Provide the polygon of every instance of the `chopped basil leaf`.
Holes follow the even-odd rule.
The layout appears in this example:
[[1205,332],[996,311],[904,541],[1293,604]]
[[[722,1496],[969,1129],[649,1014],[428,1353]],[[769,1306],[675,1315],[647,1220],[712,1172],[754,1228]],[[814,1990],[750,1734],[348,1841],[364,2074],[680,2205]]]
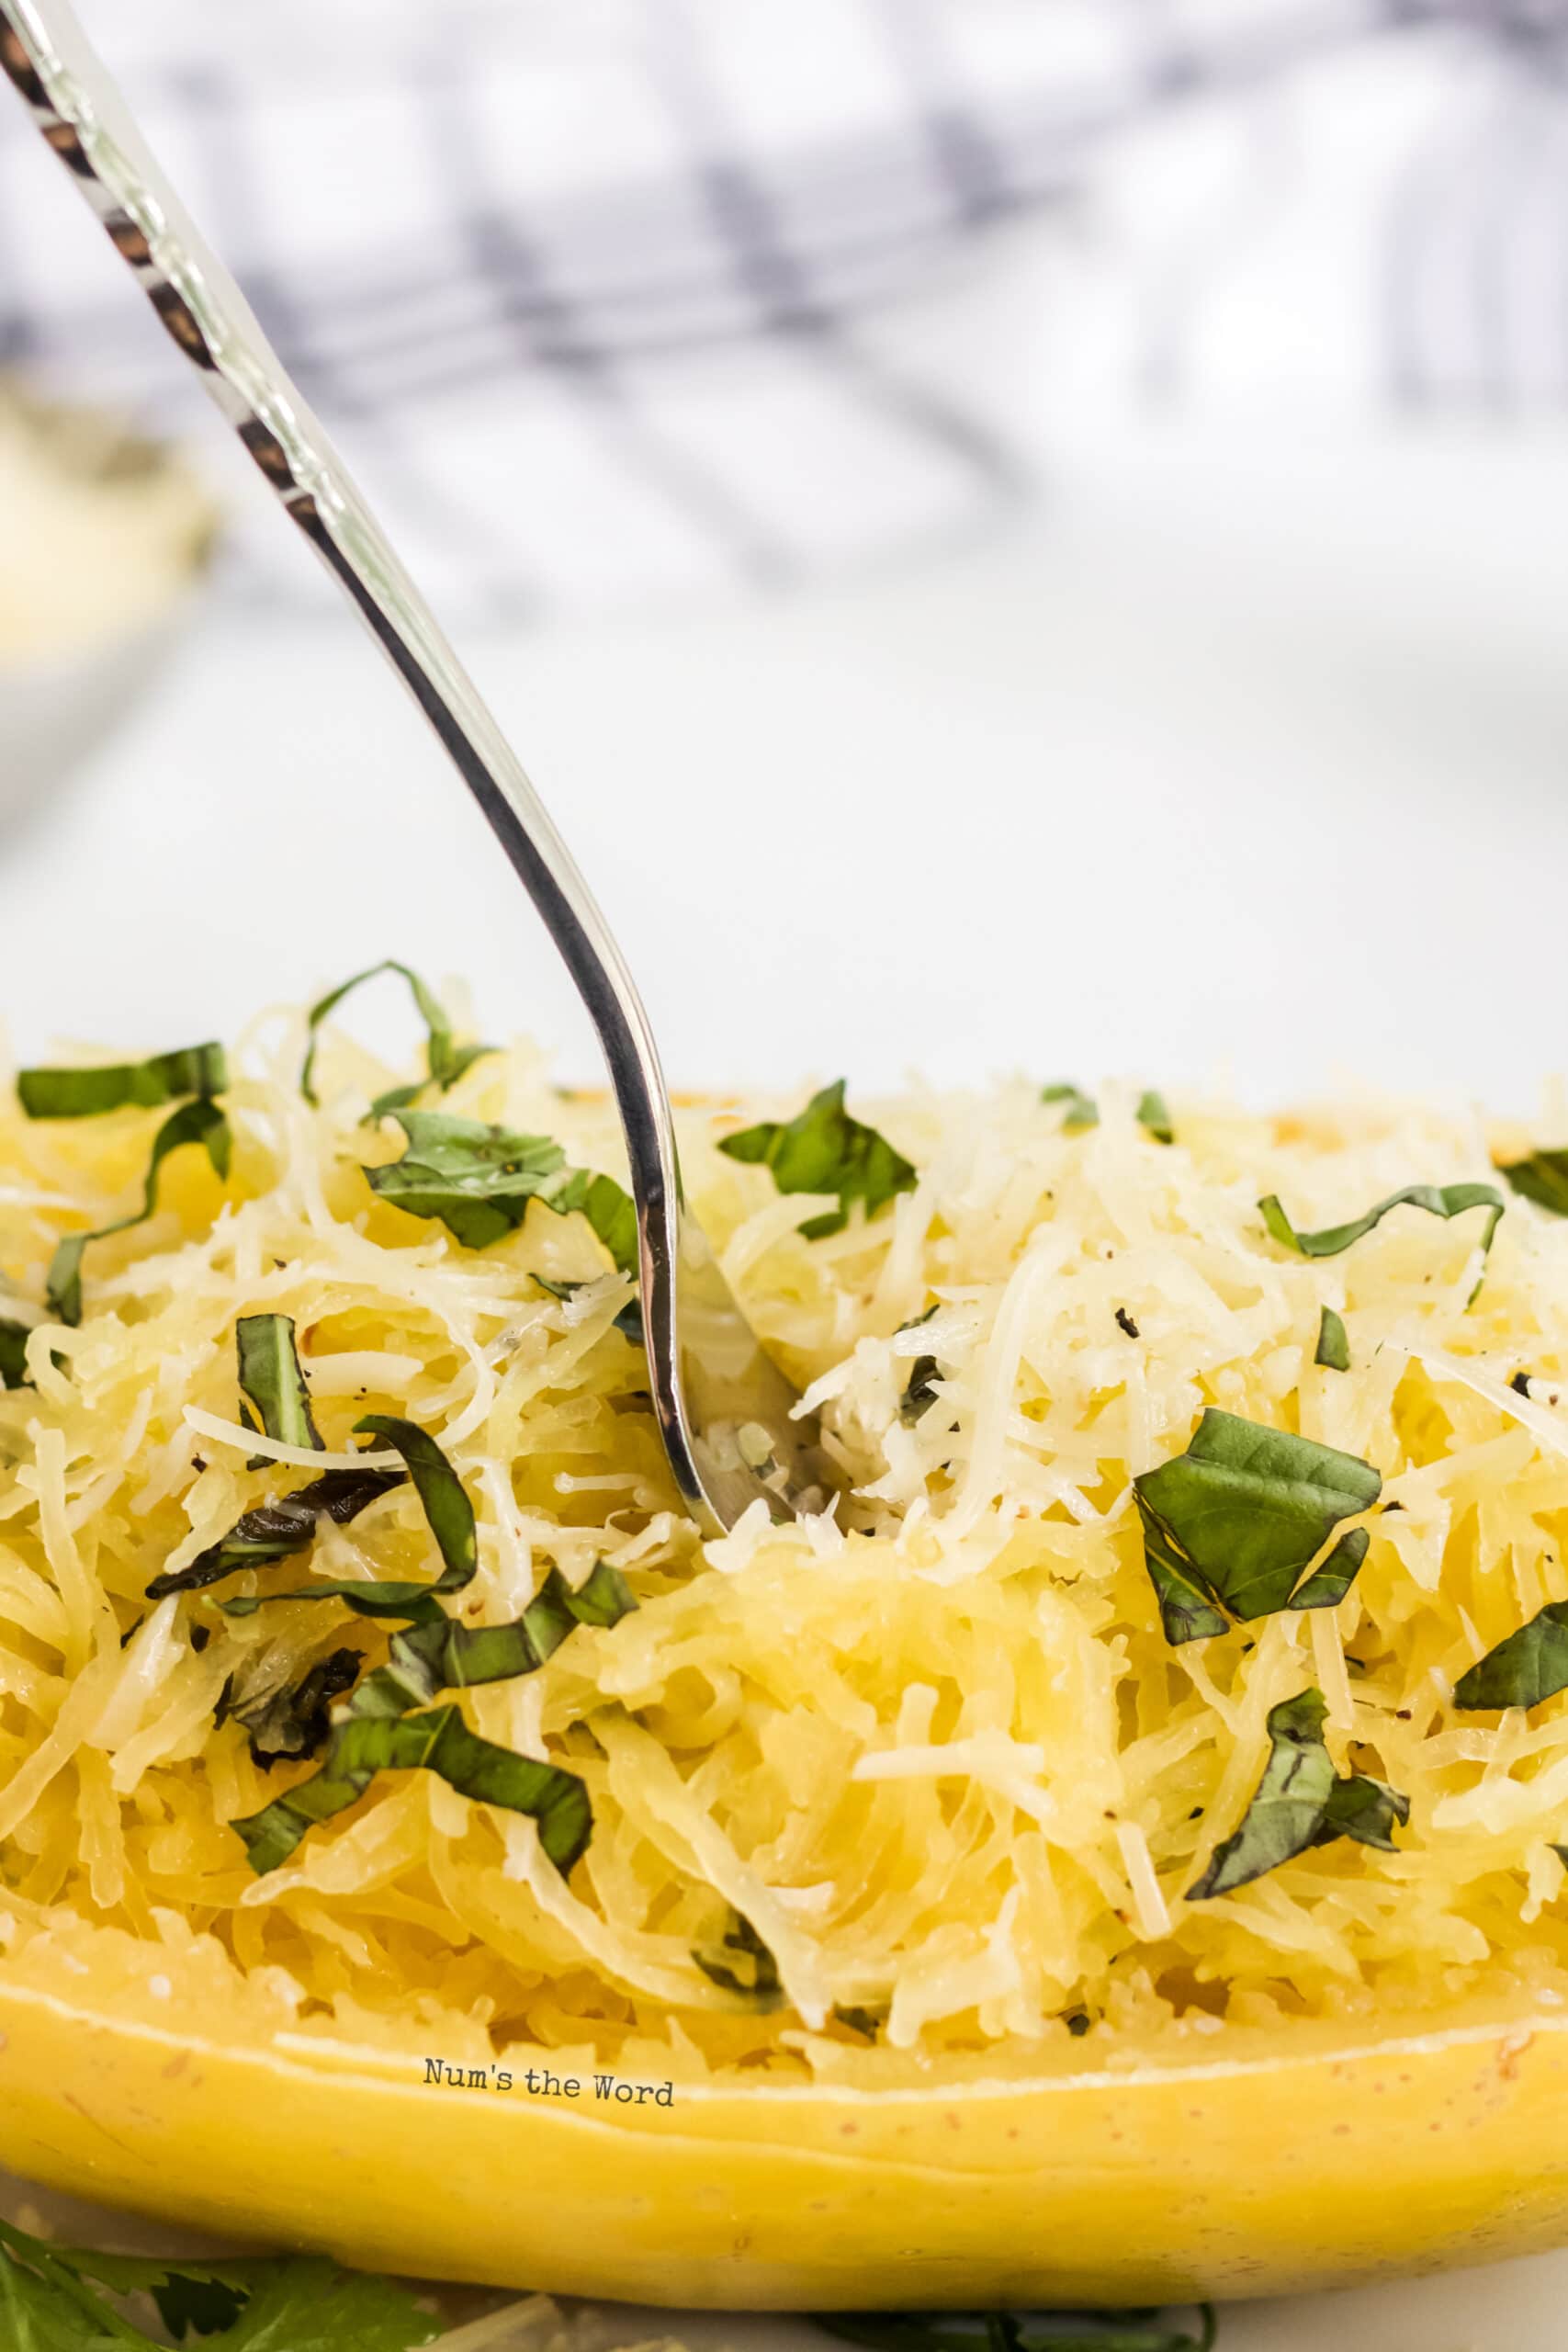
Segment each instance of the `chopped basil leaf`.
[[1568,1601],[1545,1606],[1535,1617],[1500,1643],[1461,1677],[1454,1689],[1454,1705],[1468,1711],[1529,1707],[1540,1703],[1568,1688]]
[[550,1571],[538,1595],[517,1621],[495,1626],[468,1626],[442,1614],[393,1636],[387,1663],[367,1678],[346,1712],[353,1716],[390,1717],[427,1704],[442,1690],[467,1688],[523,1676],[539,1668],[577,1625],[612,1626],[637,1605],[620,1573],[601,1560],[582,1587],[574,1590],[555,1568]]
[[1173,1646],[1226,1633],[1230,1623],[1218,1609],[1189,1564],[1182,1559],[1160,1522],[1140,1496],[1135,1495],[1143,1529],[1145,1567],[1159,1605],[1165,1638]]
[[[1145,1534],[1145,1559],[1172,1641],[1201,1637],[1197,1627],[1173,1634],[1170,1611],[1183,1623],[1195,1618],[1208,1633],[1224,1629],[1211,1602],[1244,1622],[1285,1609],[1298,1582],[1340,1521],[1370,1509],[1382,1488],[1381,1474],[1360,1460],[1306,1439],[1209,1408],[1184,1453],[1133,1481]],[[1337,1549],[1324,1569],[1337,1576],[1359,1566]]]
[[397,1109],[391,1112],[409,1141],[400,1160],[365,1171],[374,1193],[412,1216],[441,1219],[462,1246],[482,1250],[523,1224],[530,1200],[538,1199],[557,1214],[583,1213],[622,1272],[637,1271],[638,1252],[635,1206],[623,1188],[609,1177],[566,1167],[563,1148],[548,1137],[513,1133],[495,1125],[442,1114]]
[[1513,1191],[1548,1212],[1560,1216],[1568,1216],[1568,1148],[1539,1149],[1517,1163],[1500,1165],[1498,1170]]
[[1343,1835],[1382,1850],[1393,1851],[1393,1828],[1407,1825],[1411,1809],[1409,1797],[1370,1776],[1354,1772],[1335,1781],[1314,1844],[1325,1844]]
[[1063,1133],[1082,1132],[1099,1125],[1100,1114],[1096,1102],[1070,1080],[1049,1084],[1042,1089],[1041,1101],[1046,1103],[1063,1102],[1066,1106],[1062,1125]]
[[1337,1255],[1369,1234],[1388,1213],[1402,1205],[1413,1205],[1446,1220],[1483,1206],[1490,1211],[1481,1241],[1483,1260],[1488,1255],[1506,1203],[1494,1186],[1483,1183],[1460,1183],[1440,1187],[1416,1183],[1391,1194],[1360,1217],[1342,1226],[1304,1233],[1296,1230],[1277,1195],[1269,1195],[1258,1203],[1268,1230],[1276,1240],[1307,1258],[1319,1259]]
[[484,1045],[457,1046],[446,1012],[434,994],[410,967],[389,958],[354,976],[312,1005],[307,1018],[308,1046],[299,1078],[300,1091],[308,1102],[317,1103],[313,1077],[321,1025],[352,990],[385,973],[395,972],[406,981],[426,1029],[426,1078],[423,1081],[389,1090],[371,1103],[372,1119],[410,1105],[427,1084],[446,1092],[477,1059],[497,1049]]
[[[934,1355],[921,1354],[913,1360],[908,1378],[899,1398],[899,1418],[906,1426],[911,1426],[920,1419],[926,1409],[935,1399],[934,1383],[939,1374],[938,1359]],[[939,1302],[934,1302],[921,1314],[898,1326],[900,1331],[919,1328],[938,1312]]]
[[156,1108],[191,1094],[207,1100],[225,1091],[229,1082],[225,1053],[220,1045],[210,1042],[163,1054],[136,1064],[92,1068],[34,1068],[18,1072],[17,1089],[22,1110],[30,1118],[70,1118],[96,1115],[124,1107]]
[[1307,1579],[1292,1593],[1286,1606],[1298,1612],[1337,1606],[1348,1593],[1365,1559],[1370,1544],[1370,1536],[1365,1527],[1348,1531]]
[[12,1389],[28,1385],[26,1359],[26,1348],[31,1327],[7,1318],[0,1318],[0,1382],[6,1388]]
[[1166,1145],[1173,1144],[1175,1138],[1172,1119],[1163,1095],[1156,1090],[1145,1090],[1136,1106],[1135,1118],[1155,1141]]
[[264,1566],[310,1547],[322,1518],[336,1525],[346,1525],[375,1499],[404,1483],[403,1473],[368,1468],[328,1471],[310,1484],[245,1512],[226,1536],[202,1552],[185,1569],[155,1577],[146,1589],[150,1599],[207,1588],[243,1569]]
[[247,1730],[252,1758],[263,1770],[280,1762],[299,1760],[316,1754],[330,1735],[332,1703],[354,1687],[363,1658],[361,1652],[341,1647],[312,1666],[299,1680],[291,1684],[286,1678],[229,1694],[225,1715]]
[[1188,1891],[1189,1900],[1208,1900],[1249,1883],[1309,1849],[1324,1823],[1335,1781],[1333,1763],[1321,1736],[1327,1707],[1320,1692],[1311,1688],[1271,1710],[1266,1721],[1271,1750],[1261,1781],[1235,1833],[1217,1846],[1204,1872]]
[[[634,1296],[614,1317],[613,1328],[633,1343],[643,1344],[644,1335],[639,1300]],[[536,1273],[531,1274],[530,1279],[541,1292],[561,1302],[569,1300],[588,1286],[584,1282],[570,1279],[554,1280]]]
[[312,1419],[309,1390],[298,1353],[293,1319],[275,1313],[239,1317],[236,1326],[239,1386],[259,1417],[262,1430],[274,1442],[321,1451],[324,1445]]
[[252,1870],[263,1876],[285,1862],[312,1826],[344,1810],[365,1794],[377,1774],[382,1770],[428,1770],[473,1802],[494,1804],[536,1818],[544,1851],[564,1877],[587,1848],[592,1832],[592,1807],[583,1781],[557,1766],[539,1763],[482,1739],[468,1728],[456,1704],[412,1715],[352,1718],[334,1728],[324,1769],[256,1815],[231,1824],[245,1845]]
[[[358,1800],[369,1780],[360,1778],[359,1750],[348,1735],[355,1724],[392,1723],[429,1702],[439,1691],[508,1679],[536,1670],[577,1625],[611,1626],[637,1605],[620,1573],[601,1560],[583,1585],[574,1591],[555,1569],[519,1621],[497,1626],[467,1627],[438,1611],[392,1638],[388,1662],[367,1678],[336,1719],[325,1764],[316,1775],[244,1822],[231,1823],[247,1845],[254,1869],[265,1873],[293,1851],[308,1826],[325,1821]],[[557,1791],[569,1817],[577,1799]]]
[[749,1919],[737,1911],[718,1947],[694,1947],[691,1954],[695,1963],[709,1979],[723,1989],[771,2005],[781,1996],[780,1977],[775,1958]]
[[915,1187],[918,1172],[876,1130],[852,1118],[843,1107],[847,1081],[841,1080],[819,1091],[797,1117],[789,1123],[763,1122],[720,1139],[718,1149],[740,1162],[768,1166],[780,1193],[836,1193],[839,1211],[807,1219],[798,1229],[806,1238],[822,1238],[844,1229],[852,1203],[863,1201],[868,1218],[897,1194]]
[[231,1136],[227,1119],[212,1102],[203,1097],[186,1102],[160,1125],[152,1146],[141,1207],[130,1215],[92,1231],[69,1237],[57,1246],[47,1275],[46,1295],[49,1310],[62,1324],[78,1326],[82,1316],[81,1261],[89,1243],[134,1227],[152,1215],[156,1203],[159,1176],[164,1161],[175,1150],[188,1144],[201,1144],[219,1179],[226,1181],[231,1165]]
[[1343,1373],[1351,1369],[1348,1336],[1342,1318],[1333,1308],[1325,1306],[1321,1310],[1319,1332],[1314,1358],[1315,1364]]
[[414,1423],[396,1417],[369,1415],[355,1423],[355,1431],[380,1436],[401,1454],[442,1555],[443,1574],[434,1581],[384,1580],[323,1581],[277,1593],[243,1597],[220,1604],[230,1616],[247,1617],[272,1601],[341,1599],[359,1615],[427,1621],[438,1609],[439,1598],[464,1589],[476,1574],[478,1560],[473,1510],[459,1477],[434,1440]]
[[1311,1687],[1270,1711],[1266,1723],[1271,1749],[1260,1782],[1236,1831],[1215,1849],[1206,1870],[1188,1892],[1188,1900],[1208,1900],[1250,1883],[1313,1848],[1346,1835],[1358,1842],[1393,1851],[1392,1828],[1409,1820],[1409,1799],[1371,1777],[1355,1773],[1337,1779],[1321,1732],[1328,1710],[1321,1692]]

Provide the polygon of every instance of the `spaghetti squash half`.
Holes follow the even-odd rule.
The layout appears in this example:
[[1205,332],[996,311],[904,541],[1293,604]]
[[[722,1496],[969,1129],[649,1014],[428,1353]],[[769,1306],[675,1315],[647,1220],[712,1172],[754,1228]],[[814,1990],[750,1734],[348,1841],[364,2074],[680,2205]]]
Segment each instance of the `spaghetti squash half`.
[[389,1072],[322,1010],[269,1014],[237,1046],[19,1073],[0,1125],[0,2161],[58,2187],[399,2269],[677,2303],[833,2307],[1224,2296],[1548,2245],[1568,2223],[1568,1162],[1461,1111],[1372,1098],[1269,1119],[1210,1100],[1034,1083],[869,1103],[843,1092],[683,1113],[685,1181],[748,1314],[821,1413],[840,1489],[818,1518],[774,1525],[762,1503],[720,1542],[682,1516],[647,1400],[631,1229],[609,1106],[553,1089],[531,1050],[478,1048],[416,980],[429,1036],[423,1075]]

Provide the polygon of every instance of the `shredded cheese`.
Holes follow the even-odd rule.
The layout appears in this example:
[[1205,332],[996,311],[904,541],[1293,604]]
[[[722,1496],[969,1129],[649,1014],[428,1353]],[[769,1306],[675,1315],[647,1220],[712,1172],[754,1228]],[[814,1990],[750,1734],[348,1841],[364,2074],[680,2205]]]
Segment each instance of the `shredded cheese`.
[[[0,1109],[0,1271],[28,1324],[30,1385],[0,1397],[0,1969],[89,1973],[119,2001],[231,2016],[248,2031],[401,2048],[530,2043],[682,2074],[874,2083],[1082,2064],[1086,2017],[1098,2052],[1392,2008],[1421,2013],[1507,1987],[1568,1995],[1568,1912],[1552,1843],[1568,1838],[1568,1701],[1497,1717],[1454,1711],[1457,1678],[1536,1609],[1568,1596],[1568,1224],[1511,1199],[1473,1306],[1474,1233],[1405,1209],[1331,1261],[1293,1258],[1267,1238],[1255,1204],[1276,1191],[1303,1227],[1349,1218],[1400,1185],[1490,1175],[1476,1122],[1426,1106],[1359,1100],[1277,1121],[1179,1097],[1174,1145],[1159,1145],[1111,1087],[1097,1128],[1071,1135],[1032,1086],[856,1105],[919,1170],[917,1190],[815,1243],[797,1226],[828,1205],[716,1150],[742,1114],[683,1113],[686,1182],[761,1333],[821,1412],[847,1487],[821,1520],[774,1529],[761,1509],[706,1545],[680,1510],[649,1409],[641,1350],[613,1325],[628,1295],[585,1221],[540,1207],[482,1254],[373,1197],[360,1170],[398,1148],[362,1114],[394,1074],[329,1034],[316,1112],[297,1094],[301,1023],[268,1017],[233,1057],[234,1169],[225,1187],[194,1150],[168,1161],[154,1217],[87,1250],[80,1329],[39,1320],[51,1246],[136,1198],[157,1113],[36,1124]],[[353,1424],[368,1411],[410,1417],[446,1449],[477,1510],[480,1561],[465,1621],[513,1618],[554,1567],[576,1586],[603,1556],[627,1576],[639,1606],[612,1628],[577,1630],[536,1676],[461,1694],[483,1736],[581,1774],[593,1804],[592,1841],[568,1883],[541,1854],[533,1824],[394,1774],[259,1880],[228,1824],[288,1786],[215,1711],[230,1675],[304,1669],[347,1637],[374,1664],[386,1630],[299,1603],[229,1620],[202,1593],[147,1603],[149,1580],[190,1560],[251,1508],[356,1454]],[[1169,1647],[1145,1566],[1131,1478],[1181,1452],[1206,1404],[1360,1454],[1386,1482],[1365,1566],[1338,1608]],[[1413,1806],[1390,1854],[1339,1839],[1219,1900],[1185,1894],[1257,1787],[1271,1706],[1320,1686],[1336,1766],[1387,1780]],[[621,1170],[608,1104],[557,1093],[523,1046],[475,1062],[439,1107],[558,1137],[576,1166]],[[239,1423],[234,1323],[264,1310],[293,1317],[324,1452],[265,1440]],[[400,1487],[289,1564],[288,1580],[429,1573],[432,1545],[414,1493]],[[773,1958],[778,1995],[738,1994],[697,1965],[740,1914]],[[1351,1370],[1314,1363],[1322,1307],[1343,1317]],[[918,1358],[938,1363],[919,1409],[904,1408]],[[557,1301],[532,1276],[592,1286]],[[265,1568],[224,1591],[270,1589]]]

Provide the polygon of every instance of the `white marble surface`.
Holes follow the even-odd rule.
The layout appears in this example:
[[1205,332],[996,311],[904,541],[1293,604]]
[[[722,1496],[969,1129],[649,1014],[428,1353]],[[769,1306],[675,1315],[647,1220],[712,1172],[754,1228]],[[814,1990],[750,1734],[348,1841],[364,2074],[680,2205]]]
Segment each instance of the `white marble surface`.
[[[1565,1064],[1560,954],[1568,857],[1568,672],[1559,642],[1568,599],[1568,537],[1557,526],[1568,458],[1564,437],[1270,440],[1104,429],[1061,451],[1059,486],[1013,538],[930,569],[773,606],[685,612],[468,649],[601,893],[644,980],[672,1078],[685,1083],[844,1071],[863,1086],[917,1066],[944,1078],[1015,1067],[1088,1079],[1107,1067],[1172,1083],[1229,1065],[1249,1093],[1276,1095],[1341,1069],[1528,1102],[1541,1070]],[[558,1041],[568,1071],[592,1070],[592,1048],[529,910],[398,693],[349,628],[212,618],[137,720],[65,797],[0,842],[0,928],[15,1046],[28,1055],[60,1034],[150,1048],[229,1031],[261,1001],[299,994],[386,953],[469,978],[488,1034],[527,1026]],[[1467,2277],[1258,2307],[1226,2317],[1224,2352],[1554,2352],[1568,2338],[1568,2255]],[[777,2324],[704,2322],[692,2340],[784,2348]]]

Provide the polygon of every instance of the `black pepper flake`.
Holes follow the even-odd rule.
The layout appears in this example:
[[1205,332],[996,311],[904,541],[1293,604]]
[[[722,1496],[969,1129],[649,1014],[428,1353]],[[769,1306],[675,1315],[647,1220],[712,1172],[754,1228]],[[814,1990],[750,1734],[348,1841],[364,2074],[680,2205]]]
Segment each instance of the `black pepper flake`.
[[1513,1374],[1507,1385],[1511,1391],[1528,1398],[1529,1392],[1529,1375],[1522,1370]]
[[210,1629],[203,1624],[193,1624],[189,1633],[189,1646],[198,1655],[205,1651],[209,1645],[211,1637]]
[[1123,1306],[1118,1306],[1115,1312],[1115,1320],[1126,1336],[1133,1340],[1137,1340],[1140,1336],[1139,1328],[1134,1320]]

